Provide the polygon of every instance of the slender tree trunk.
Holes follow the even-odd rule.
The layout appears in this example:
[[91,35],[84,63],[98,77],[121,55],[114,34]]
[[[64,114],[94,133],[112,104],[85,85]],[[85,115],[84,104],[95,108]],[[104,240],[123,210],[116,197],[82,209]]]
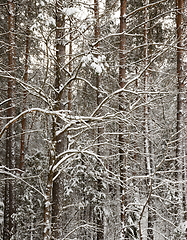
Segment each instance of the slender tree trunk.
[[[149,108],[147,104],[149,100],[149,97],[147,93],[145,93],[145,98],[144,117],[144,135],[145,133],[144,142],[144,147],[146,167],[146,174],[150,176],[151,172],[151,167],[150,150],[151,146],[150,148],[149,129]],[[148,63],[149,47],[148,35],[149,21],[149,15],[148,10],[149,9],[145,8],[145,12],[144,14],[145,18],[144,31],[144,40],[145,46],[144,50],[145,60],[145,67],[146,67]],[[154,235],[153,228],[154,227],[153,216],[151,209],[148,206],[148,221],[147,238],[148,240],[152,240],[154,239]],[[148,91],[149,87],[149,71],[147,70],[145,70],[144,77],[144,88],[145,92]],[[151,181],[148,177],[147,186],[147,195],[149,195]],[[145,5],[147,5],[150,3],[149,0],[145,0]],[[151,200],[150,200],[148,205],[151,205]]]
[[[183,22],[184,4],[184,0],[176,0],[177,14],[176,18],[177,36],[177,71],[178,83],[177,104],[177,137],[176,156],[177,158],[175,168],[176,166],[175,172],[176,170],[175,178],[176,176],[176,181],[178,181],[182,178],[183,182],[182,185],[182,190],[180,185],[179,187],[182,191],[183,189],[182,202],[182,207],[184,212],[183,216],[183,220],[185,221],[187,220],[186,203],[186,188],[185,184],[186,176],[185,177],[186,168],[185,163],[186,165],[185,154],[185,141],[184,136],[185,138],[184,127],[184,83],[183,62]],[[180,211],[176,209],[176,213],[178,214],[179,221],[180,219]],[[182,176],[178,174],[180,173],[178,172],[182,170]],[[177,193],[178,191],[176,192],[177,198],[181,196]],[[182,167],[180,167],[181,165],[182,163]],[[180,208],[179,204],[178,207]],[[187,238],[187,233],[186,236]]]
[[[121,185],[120,189],[121,197],[121,223],[122,227],[121,234],[121,239],[128,239],[128,236],[125,236],[126,215],[127,198],[126,193],[126,173],[127,175],[126,168],[127,160],[125,154],[124,149],[123,149],[125,141],[124,136],[124,127],[122,122],[120,122],[119,125],[119,133],[120,131],[119,137],[119,141],[120,147],[119,151],[120,157],[119,155],[120,161],[120,175]],[[126,39],[125,33],[126,29],[126,0],[121,0],[120,3],[121,3],[120,8],[120,34],[121,32],[120,39],[120,50],[119,57],[120,61],[119,74],[119,84],[122,89],[125,85],[125,77],[126,73],[125,66],[126,62],[125,61]],[[120,111],[124,111],[124,100],[123,95],[119,95],[119,109]]]
[[[5,185],[4,202],[4,223],[3,236],[3,240],[8,240],[10,239],[9,224],[9,184],[8,180],[5,180]],[[8,158],[6,154],[6,161],[5,163],[7,167],[8,165]],[[8,132],[6,136],[8,139]],[[6,153],[8,150],[6,146],[6,148]]]
[[[51,211],[52,195],[53,179],[53,173],[51,170],[48,174],[47,184],[46,195],[45,203],[44,208],[44,226],[43,239],[46,240],[50,240],[51,238],[51,234],[52,230],[51,225]],[[52,165],[50,162],[50,165],[48,166],[52,166]],[[51,156],[51,162],[52,162],[52,157]]]
[[[62,214],[61,210],[63,205],[63,193],[64,195],[63,186],[63,177],[61,173],[53,182],[53,178],[55,177],[52,167],[56,162],[56,156],[60,153],[64,151],[65,147],[65,138],[64,133],[57,137],[56,138],[56,134],[60,127],[62,128],[63,123],[58,117],[54,116],[53,118],[52,135],[52,147],[50,156],[49,167],[50,171],[49,171],[47,184],[46,195],[46,202],[44,208],[44,240],[48,240],[52,238],[56,239],[60,239],[63,235],[63,223]],[[64,83],[64,74],[62,70],[61,71],[61,66],[64,64],[65,48],[64,44],[65,18],[64,14],[62,12],[62,0],[56,0],[56,77],[55,81],[54,86],[56,90],[55,97],[55,103],[54,110],[57,111],[64,108],[61,102],[64,97],[63,93],[59,93],[60,85]]]
[[[147,104],[148,102],[148,95],[149,94],[145,93],[145,97],[144,118],[144,129],[145,139],[144,137],[145,145],[144,143],[145,152],[146,166],[147,174],[149,174],[151,173],[150,160],[150,152],[149,147],[150,149],[149,142],[149,136],[148,138],[149,132],[149,108]],[[148,43],[148,20],[149,22],[148,15],[148,11],[146,7],[145,9],[145,17],[144,36],[144,40],[145,46],[144,50],[145,58],[145,67],[147,66],[148,62],[148,54],[149,50]],[[149,75],[148,70],[145,70],[144,77],[144,88],[145,92],[148,91],[149,85]],[[145,0],[145,5],[149,4],[149,0]]]
[[[63,103],[61,101],[65,102],[64,97],[65,99],[64,93],[62,94],[57,93],[60,89],[60,85],[65,83],[63,70],[61,70],[61,66],[63,66],[65,61],[65,48],[64,44],[65,24],[65,17],[62,13],[61,11],[63,2],[62,0],[57,0],[56,5],[56,73],[55,88],[57,91],[56,97],[55,102],[56,100],[55,110],[57,111],[63,109],[64,109]],[[61,210],[64,203],[63,198],[64,193],[63,184],[63,173],[61,173],[58,177],[53,183],[53,188],[52,193],[53,199],[52,212],[53,234],[52,234],[54,238],[58,239],[63,236],[63,220],[65,217]],[[55,136],[57,131],[63,126],[63,121],[58,118],[56,118],[54,124],[53,122],[54,139],[56,144],[55,155],[59,154],[65,150],[65,136],[66,135],[62,134],[58,137]]]
[[[98,211],[96,215],[97,227],[97,240],[103,240],[104,238],[104,224],[103,222],[104,218],[103,213],[103,208],[101,205],[101,201],[99,198],[97,203],[98,205]],[[100,32],[99,13],[99,0],[94,0],[94,8],[95,26],[94,28],[95,32],[95,41],[99,41],[98,40],[100,36]],[[97,93],[97,107],[101,102],[101,97],[99,93],[100,81],[100,77],[98,73],[97,72],[95,77],[96,81],[96,86],[98,90]],[[98,134],[98,140],[97,155],[101,155],[102,150],[99,144],[101,141],[101,135],[103,131],[103,128],[99,127],[98,128],[97,130]],[[103,180],[99,179],[97,181],[97,188],[98,192],[101,192],[102,190],[102,181]],[[97,52],[96,55],[97,58],[98,56],[99,46],[100,46],[98,42],[95,47]]]
[[[14,1],[7,1],[8,10],[8,14],[9,42],[8,63],[10,74],[13,77],[8,80],[8,99],[12,99],[8,103],[7,117],[12,119],[15,115],[15,109],[14,105],[15,95],[15,89],[16,87],[14,78],[13,78],[15,74],[15,10]],[[15,219],[14,221],[13,215],[16,211],[15,189],[15,183],[11,180],[6,180],[5,183],[5,200],[4,204],[5,208],[4,217],[4,225],[3,240],[7,240],[13,237],[14,237],[16,230]],[[14,169],[16,165],[16,158],[15,153],[16,149],[16,144],[14,134],[15,134],[14,125],[9,125],[11,126],[7,129],[6,150],[6,166],[11,169]]]
[[[25,117],[26,116],[22,117],[21,126],[22,124],[21,139],[21,144],[20,159],[19,168],[22,169],[24,164],[25,152],[25,137],[26,121]],[[25,61],[25,67],[24,82],[26,83],[28,79],[28,69],[29,51],[29,43],[30,33],[30,29],[29,25],[27,25],[26,32],[26,44]],[[23,111],[25,110],[26,102],[26,90],[24,93],[23,107]],[[27,22],[29,20],[30,8],[30,1],[28,4],[28,8],[27,13],[28,18]]]
[[[71,74],[72,70],[72,65],[71,61],[72,57],[72,32],[71,34],[72,30],[72,25],[71,16],[70,19],[70,27],[69,29],[70,33],[69,40],[70,38],[69,51],[69,62],[70,60],[69,67],[69,71]],[[72,91],[71,82],[68,87],[68,110],[71,111],[71,105],[72,95]]]

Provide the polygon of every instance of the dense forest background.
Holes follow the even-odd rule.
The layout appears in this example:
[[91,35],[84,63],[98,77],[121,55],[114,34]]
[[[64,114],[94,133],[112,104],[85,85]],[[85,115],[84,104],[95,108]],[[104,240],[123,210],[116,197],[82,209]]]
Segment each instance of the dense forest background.
[[53,240],[135,240],[182,240],[187,239],[187,212],[186,115],[186,107],[187,21],[187,3],[183,0],[65,0],[0,0],[0,7],[0,221],[0,239],[7,240]]

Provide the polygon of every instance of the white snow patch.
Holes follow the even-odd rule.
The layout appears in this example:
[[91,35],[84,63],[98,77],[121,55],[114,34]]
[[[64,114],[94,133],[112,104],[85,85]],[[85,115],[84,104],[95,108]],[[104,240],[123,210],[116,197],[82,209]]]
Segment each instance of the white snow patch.
[[181,232],[185,233],[187,229],[187,221],[180,223],[179,227],[181,231]]
[[85,64],[89,63],[92,59],[92,55],[90,54],[86,55],[88,56],[83,56],[81,62],[82,60],[83,64]]
[[105,65],[106,67],[110,66],[106,63],[106,57],[103,55],[96,57],[92,54],[88,54],[87,56],[83,56],[81,62],[82,60],[83,66],[84,67],[89,64],[90,64],[90,66],[96,73],[101,74],[103,70],[104,72],[105,70]]
[[49,207],[51,204],[48,200],[45,204],[46,207]]
[[78,13],[78,9],[74,7],[70,7],[72,8],[65,8],[63,9],[63,13],[69,16],[73,15],[77,13]]
[[96,73],[101,74],[102,73],[102,69],[100,65],[95,63],[94,61],[92,64],[91,62],[91,66],[95,71]]
[[163,30],[167,30],[170,29],[170,30],[175,28],[175,21],[173,20],[174,19],[169,16],[166,16],[162,21],[160,18],[160,20],[162,24],[162,28]]

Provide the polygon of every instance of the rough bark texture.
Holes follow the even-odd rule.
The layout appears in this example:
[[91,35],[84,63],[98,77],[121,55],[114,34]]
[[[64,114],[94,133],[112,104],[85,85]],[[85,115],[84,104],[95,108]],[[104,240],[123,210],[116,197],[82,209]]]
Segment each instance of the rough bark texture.
[[[145,133],[144,142],[144,146],[146,169],[146,174],[149,176],[151,174],[152,170],[150,155],[150,148],[151,150],[150,143],[150,138],[149,133],[150,129],[149,118],[149,107],[147,104],[149,100],[149,98],[148,94],[145,94],[144,101],[145,99],[144,116],[144,135]],[[144,51],[145,63],[145,67],[147,66],[148,62],[149,48],[148,33],[150,24],[149,21],[149,13],[147,8],[145,8],[144,16],[145,20],[144,29],[144,40],[145,46]],[[150,208],[148,206],[148,218],[147,239],[152,240],[154,239],[154,234],[153,230],[154,226],[153,218],[153,214]],[[149,71],[145,69],[144,78],[144,90],[145,92],[149,90]],[[149,195],[151,182],[149,178],[148,177],[147,186],[147,195]],[[150,0],[145,0],[145,6],[149,4],[150,4]],[[148,205],[151,205],[151,200],[150,200]]]
[[[59,110],[64,109],[63,105],[62,100],[64,100],[64,93],[58,93],[60,89],[60,85],[65,83],[64,82],[64,73],[62,69],[62,67],[65,61],[65,48],[64,44],[65,22],[65,17],[62,13],[61,11],[62,7],[62,1],[57,1],[56,4],[56,62],[56,73],[55,88],[57,91],[55,99],[56,103],[55,110]],[[62,209],[63,205],[63,196],[64,192],[63,187],[63,173],[61,173],[58,177],[53,183],[53,187],[52,194],[53,197],[52,214],[53,234],[52,234],[54,238],[58,239],[63,236],[63,222],[62,218],[64,218],[64,215],[61,209]],[[65,150],[65,138],[64,134],[59,135],[61,136],[56,137],[55,135],[59,128],[62,128],[63,124],[62,120],[58,118],[56,118],[53,124],[54,138],[56,144],[55,155],[57,155],[61,153]]]
[[[69,50],[69,62],[70,60],[69,65],[69,71],[71,75],[72,69],[72,65],[71,61],[72,57],[72,35],[71,31],[72,33],[72,29],[71,16],[70,18],[70,26],[69,30],[70,34],[69,39],[70,39]],[[71,83],[69,83],[68,90],[68,110],[71,111],[71,106],[72,90]]]
[[[121,185],[120,189],[121,197],[121,219],[122,229],[121,234],[122,238],[120,239],[128,239],[128,236],[125,236],[126,214],[127,199],[126,192],[126,163],[126,158],[123,146],[125,142],[124,135],[123,136],[124,131],[124,127],[122,122],[120,122],[119,127],[119,132],[122,134],[119,134],[119,140],[120,148],[119,152],[120,156],[120,175]],[[121,32],[120,39],[120,52],[119,56],[120,60],[119,75],[119,84],[122,89],[125,85],[125,71],[126,73],[125,66],[125,52],[126,38],[125,34],[126,28],[126,0],[121,0],[120,11],[120,34]],[[124,110],[124,102],[123,95],[119,95],[119,110],[122,111]]]
[[[21,140],[21,144],[20,159],[19,168],[22,169],[24,164],[25,152],[25,137],[26,121],[25,116],[24,116],[21,123],[22,125]],[[28,70],[29,52],[29,43],[30,33],[30,29],[29,25],[27,25],[26,32],[26,42],[25,59],[25,67],[24,82],[26,83],[28,79]],[[26,102],[26,90],[24,93],[23,107],[23,111],[25,110]],[[29,17],[30,9],[30,1],[28,4],[27,16]]]
[[[63,174],[60,174],[57,179],[53,180],[55,176],[52,167],[56,162],[56,156],[64,151],[65,147],[65,138],[64,133],[57,137],[56,132],[63,126],[63,122],[57,117],[55,116],[53,117],[52,136],[52,142],[49,166],[50,172],[49,170],[48,178],[46,194],[46,201],[44,209],[44,239],[47,240],[52,238],[56,239],[60,239],[63,235],[63,222],[62,220],[64,216],[62,212],[63,202]],[[56,77],[54,85],[55,89],[56,89],[54,110],[57,111],[64,108],[62,101],[64,97],[63,93],[60,90],[60,85],[64,83],[64,74],[62,69],[63,63],[64,65],[65,48],[64,44],[65,18],[64,14],[62,14],[62,0],[56,2]]]
[[[97,227],[97,240],[103,240],[104,238],[104,228],[103,209],[101,205],[101,199],[98,199],[98,203],[97,201],[98,207],[98,211],[96,215]],[[97,42],[100,36],[100,32],[99,13],[99,2],[98,0],[94,0],[94,9],[95,25],[95,41]],[[99,93],[100,81],[100,77],[98,73],[97,72],[95,76],[96,82],[96,86],[98,90],[97,93],[97,97],[96,102],[97,100],[97,107],[101,102],[101,97]],[[100,145],[99,147],[99,143],[101,142],[101,137],[100,137],[103,131],[104,130],[100,127],[98,127],[98,140],[97,155],[100,155],[102,151]],[[97,181],[97,188],[98,192],[101,192],[102,190],[102,181],[103,180],[99,179]],[[98,42],[95,46],[96,48],[97,54],[96,52],[96,57],[98,57],[99,48],[100,44]]]
[[[6,240],[10,239],[9,234],[10,236],[9,231],[9,183],[7,179],[5,182],[5,186],[4,201],[4,223],[3,236],[3,240]],[[6,164],[5,162],[6,166],[8,164],[7,161],[7,156],[6,159]],[[8,150],[7,148],[6,151]],[[8,134],[7,135],[8,137]]]
[[[182,196],[182,207],[184,212],[183,216],[183,220],[185,221],[187,220],[186,203],[186,184],[184,183],[186,179],[185,173],[186,171],[185,148],[184,117],[184,90],[185,92],[184,86],[184,82],[183,61],[183,21],[184,5],[184,1],[182,0],[176,0],[177,13],[176,17],[177,37],[177,71],[178,83],[177,104],[177,137],[176,156],[177,158],[175,166],[177,168],[175,169],[176,173],[175,176],[177,181],[181,179],[181,176],[178,174],[179,170],[182,170],[182,178],[183,182],[182,186],[179,186],[179,191],[180,189],[183,191]],[[178,219],[180,219],[180,211],[176,209],[176,214],[178,214]],[[177,191],[175,196],[180,197]],[[187,238],[187,233],[186,236]]]
[[[15,95],[15,87],[16,89],[14,77],[15,73],[15,10],[14,1],[7,1],[8,11],[8,25],[9,33],[8,31],[9,39],[9,43],[8,62],[9,72],[12,77],[8,81],[8,99],[12,99],[8,103],[7,118],[11,118],[15,116],[15,109],[14,105]],[[5,205],[4,214],[4,225],[3,240],[7,240],[14,236],[16,231],[15,221],[13,217],[13,213],[14,215],[16,211],[15,188],[14,190],[15,184],[13,180],[5,180],[5,198],[4,207]],[[16,158],[15,154],[16,148],[14,125],[9,125],[11,126],[7,129],[6,150],[6,166],[10,169],[14,169],[16,165]]]

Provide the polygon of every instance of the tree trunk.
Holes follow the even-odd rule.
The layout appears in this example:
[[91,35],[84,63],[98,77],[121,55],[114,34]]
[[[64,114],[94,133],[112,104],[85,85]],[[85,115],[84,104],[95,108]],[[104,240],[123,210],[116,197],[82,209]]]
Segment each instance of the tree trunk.
[[[11,118],[15,117],[15,109],[14,105],[15,95],[15,89],[16,87],[14,78],[15,72],[15,10],[14,1],[7,1],[8,11],[8,16],[9,42],[8,63],[10,75],[13,77],[8,80],[8,99],[12,99],[8,103],[7,118]],[[5,208],[4,217],[4,225],[3,240],[7,240],[15,236],[16,228],[15,221],[13,217],[16,211],[15,188],[15,184],[13,180],[5,180],[5,200],[4,204]],[[16,155],[15,157],[16,149],[16,144],[14,135],[15,135],[14,125],[10,125],[7,130],[6,149],[6,166],[10,169],[14,169],[16,165]]]
[[[45,224],[44,233],[44,239],[47,240],[52,238],[59,239],[63,236],[63,225],[62,214],[61,210],[63,205],[63,174],[61,173],[58,178],[53,181],[55,174],[52,168],[55,163],[56,165],[56,156],[60,153],[64,151],[65,147],[65,138],[64,133],[57,137],[56,136],[57,131],[63,126],[63,122],[57,117],[53,115],[52,132],[52,142],[50,158],[49,165],[49,169],[51,169],[49,172],[48,177],[46,195],[46,202],[44,208],[44,226]],[[64,96],[60,91],[60,85],[64,83],[64,74],[61,68],[64,63],[65,50],[64,41],[65,21],[65,17],[61,10],[62,8],[62,0],[57,0],[56,3],[56,76],[54,85],[56,92],[54,98],[55,103],[54,108],[54,112],[64,108],[61,102]]]
[[[119,141],[120,147],[119,151],[120,157],[119,155],[120,161],[120,176],[121,184],[120,188],[121,198],[121,223],[122,227],[121,234],[121,239],[128,239],[128,236],[125,236],[126,215],[127,198],[126,193],[126,173],[127,175],[126,168],[127,161],[123,147],[125,142],[124,135],[124,127],[122,122],[120,122],[119,125],[119,133],[120,131],[119,137]],[[120,62],[119,73],[119,84],[122,89],[125,85],[125,78],[126,72],[125,67],[126,61],[125,63],[126,38],[125,34],[126,28],[126,0],[121,0],[120,11],[120,34],[121,32],[120,39],[120,47],[119,52],[120,50],[119,57]],[[119,109],[120,111],[124,111],[124,99],[122,93],[119,97]]]
[[[151,168],[152,168],[151,164],[150,153],[150,149],[149,130],[149,108],[147,104],[148,104],[149,98],[148,94],[146,93],[149,89],[149,71],[147,70],[145,70],[144,77],[144,82],[145,98],[144,117],[144,135],[145,133],[144,142],[145,161],[146,163],[146,173],[149,177],[151,173]],[[145,19],[144,30],[144,40],[145,46],[144,50],[145,60],[145,67],[147,66],[148,62],[149,46],[148,37],[149,19],[149,15],[148,10],[149,9],[145,8],[144,19]],[[153,228],[154,227],[153,216],[151,209],[148,206],[148,219],[147,238],[148,240],[152,240],[154,239],[154,235]],[[147,195],[149,195],[151,181],[148,177],[147,184]],[[145,6],[149,4],[150,3],[149,0],[145,0]],[[148,205],[151,205],[151,200],[150,200]]]
[[[97,227],[97,240],[103,240],[104,238],[104,225],[103,221],[104,219],[103,212],[103,208],[101,205],[101,199],[98,199],[97,203],[98,205],[98,211],[96,215]],[[94,10],[95,24],[94,28],[95,34],[94,33],[96,43],[99,39],[100,35],[99,16],[99,2],[98,0],[94,0]],[[97,107],[101,102],[101,97],[99,93],[100,81],[100,77],[98,73],[96,73],[95,78],[96,79],[97,95],[96,102],[97,100]],[[97,155],[100,155],[101,153],[101,148],[99,145],[99,144],[101,141],[101,135],[103,131],[104,130],[100,127],[98,127],[97,131],[98,136],[98,140]],[[102,181],[103,180],[99,179],[97,181],[97,188],[98,192],[101,192],[102,190]],[[95,46],[96,48],[97,54],[96,52],[96,57],[98,57],[99,48],[100,44],[98,42]]]
[[[51,211],[52,195],[53,179],[53,172],[51,171],[49,171],[48,176],[47,183],[46,196],[44,208],[44,224],[43,239],[46,240],[50,240],[51,238],[51,234],[52,230],[51,225]],[[52,166],[51,162],[49,166]],[[51,159],[52,161],[52,156]]]
[[[21,144],[20,159],[19,168],[22,169],[24,164],[25,152],[25,138],[26,120],[24,115],[22,118],[21,125],[22,125],[21,136]],[[29,44],[30,32],[30,28],[28,24],[27,23],[26,34],[26,44],[25,61],[25,67],[24,82],[26,83],[28,79],[28,69],[29,51]],[[26,104],[26,91],[24,91],[23,108],[23,112],[26,108],[25,109]],[[28,4],[27,17],[28,17],[27,21],[29,21],[30,9],[30,1]]]
[[[70,24],[70,28],[69,29],[70,33],[69,40],[70,38],[69,51],[69,71],[71,75],[72,69],[72,62],[71,64],[72,56],[72,32],[71,34],[72,30],[72,26],[71,15],[69,20]],[[71,83],[69,83],[68,90],[68,110],[71,111],[71,104],[72,92]],[[72,3],[72,0],[71,1]]]
[[[184,212],[183,217],[183,221],[187,221],[186,202],[186,185],[185,187],[186,175],[185,177],[186,168],[185,163],[186,165],[185,154],[185,146],[184,119],[184,83],[183,62],[183,21],[184,5],[184,1],[182,0],[176,0],[177,14],[176,18],[177,36],[177,68],[178,86],[177,101],[177,138],[176,155],[177,159],[175,164],[175,168],[176,174],[175,173],[176,181],[180,181],[181,179],[181,175],[179,175],[179,171],[183,170],[182,171],[182,179],[183,181],[182,186],[179,186],[179,193],[181,188],[182,192],[182,207]],[[180,218],[176,220],[181,220],[180,217],[181,213],[176,208],[176,212]],[[180,197],[180,193],[179,195],[177,190],[176,195],[179,199]],[[177,206],[180,208],[180,204]],[[182,163],[182,167],[180,167],[181,165]],[[186,236],[187,238],[187,233]]]
[[[65,48],[64,44],[65,24],[65,17],[62,13],[61,11],[62,7],[62,0],[59,1],[57,0],[56,5],[56,71],[55,88],[57,91],[55,99],[56,104],[55,107],[55,111],[59,110],[64,109],[63,103],[60,102],[65,99],[64,92],[63,94],[59,94],[60,86],[62,83],[63,85],[65,81],[64,76],[65,78],[64,73],[61,69],[65,61]],[[52,212],[53,234],[52,234],[54,238],[58,239],[63,236],[63,224],[64,226],[63,220],[65,217],[63,213],[61,211],[63,204],[64,206],[63,197],[64,192],[63,187],[63,173],[61,173],[58,177],[53,183],[53,188],[52,193],[53,199]],[[55,122],[53,122],[54,139],[56,144],[55,155],[59,155],[61,153],[65,150],[65,138],[64,134],[59,135],[61,136],[56,137],[56,131],[58,131],[63,126],[63,122],[59,118],[55,118]]]

